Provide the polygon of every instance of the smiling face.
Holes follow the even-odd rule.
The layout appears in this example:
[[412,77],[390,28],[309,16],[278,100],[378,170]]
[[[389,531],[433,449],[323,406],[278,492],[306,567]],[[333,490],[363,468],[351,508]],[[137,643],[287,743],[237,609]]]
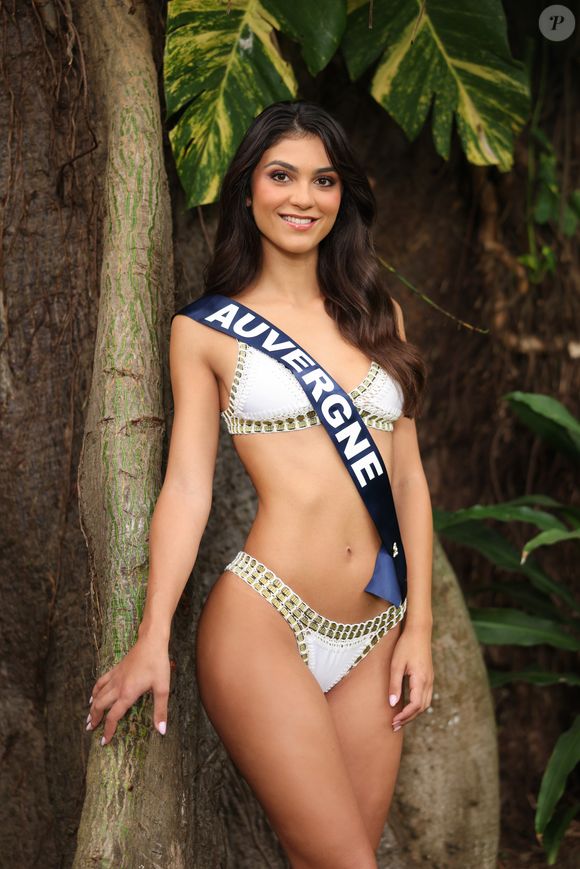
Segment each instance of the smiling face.
[[330,232],[334,224],[340,207],[342,187],[338,174],[332,167],[323,143],[318,136],[309,135],[301,138],[283,138],[274,146],[264,152],[252,175],[252,202],[246,198],[246,204],[250,205],[255,222],[264,239],[285,251],[292,253],[302,253],[310,251]]

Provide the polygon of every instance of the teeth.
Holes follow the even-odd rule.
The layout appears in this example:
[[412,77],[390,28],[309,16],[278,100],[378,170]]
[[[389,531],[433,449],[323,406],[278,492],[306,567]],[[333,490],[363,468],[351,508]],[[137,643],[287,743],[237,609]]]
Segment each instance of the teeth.
[[300,224],[308,224],[313,222],[313,219],[309,218],[299,218],[288,216],[282,215],[283,219],[289,222]]

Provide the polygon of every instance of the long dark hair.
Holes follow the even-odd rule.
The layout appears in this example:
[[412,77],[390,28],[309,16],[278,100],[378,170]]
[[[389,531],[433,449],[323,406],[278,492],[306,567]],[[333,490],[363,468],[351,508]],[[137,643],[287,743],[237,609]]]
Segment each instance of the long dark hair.
[[398,336],[393,302],[384,284],[384,274],[376,255],[371,230],[376,212],[376,201],[366,175],[359,163],[340,124],[318,104],[300,100],[272,103],[254,119],[239,145],[222,181],[219,202],[219,218],[213,254],[204,271],[204,296],[216,293],[230,296],[242,291],[255,277],[261,265],[262,253],[261,235],[245,202],[251,195],[251,177],[264,152],[284,137],[315,135],[321,139],[342,183],[342,196],[338,215],[330,232],[319,244],[317,273],[326,311],[335,321],[344,338],[382,366],[400,383],[404,397],[404,414],[409,417],[418,416],[420,401],[426,378],[426,365],[418,349]]

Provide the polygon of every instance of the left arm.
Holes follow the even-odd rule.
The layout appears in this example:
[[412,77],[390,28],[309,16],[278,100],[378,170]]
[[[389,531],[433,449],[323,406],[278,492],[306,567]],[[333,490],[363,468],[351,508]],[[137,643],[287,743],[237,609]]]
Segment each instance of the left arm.
[[[407,564],[408,586],[408,599],[403,631],[395,647],[391,663],[390,695],[393,706],[401,699],[403,675],[409,675],[410,701],[404,709],[399,709],[392,722],[394,729],[406,724],[429,706],[432,698],[433,672],[431,656],[432,609],[432,583],[433,519],[431,501],[427,482],[421,460],[415,421],[402,416],[393,426],[393,469],[391,486]],[[401,306],[394,300],[399,335],[406,341]]]
[[404,548],[408,578],[408,598],[405,627],[416,626],[430,631],[432,624],[431,589],[433,538],[433,517],[430,495],[419,452],[415,420],[402,417],[395,423],[393,434],[394,448],[392,492]]

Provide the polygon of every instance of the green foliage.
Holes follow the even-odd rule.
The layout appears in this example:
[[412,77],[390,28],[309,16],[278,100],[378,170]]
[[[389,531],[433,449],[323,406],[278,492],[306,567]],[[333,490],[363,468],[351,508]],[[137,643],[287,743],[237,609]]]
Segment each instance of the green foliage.
[[454,3],[447,0],[431,0],[428,4],[412,0],[379,0],[373,4],[373,28],[369,31],[367,4],[358,4],[349,16],[342,49],[353,81],[378,60],[374,69],[370,89],[372,95],[400,125],[411,141],[417,136],[433,103],[433,136],[437,153],[448,159],[453,120],[456,119],[459,136],[468,159],[476,165],[495,164],[505,172],[513,165],[513,137],[522,129],[530,111],[529,87],[524,64],[512,58],[507,40],[506,20],[500,0],[464,0]]
[[[541,58],[539,62],[539,82],[538,93],[530,121],[527,160],[526,223],[529,250],[516,258],[526,268],[529,280],[536,284],[541,283],[546,275],[555,273],[557,264],[556,252],[550,244],[543,242],[539,246],[536,237],[536,226],[546,226],[554,236],[561,234],[570,238],[576,233],[580,216],[580,189],[565,195],[561,188],[560,176],[562,172],[553,146],[539,125],[546,88],[548,65],[548,52],[547,43],[544,39],[541,44]],[[527,68],[531,70],[534,51],[533,42],[528,44]]]
[[476,164],[493,164],[506,171],[513,163],[513,141],[529,115],[529,84],[523,63],[512,58],[507,41],[505,17],[500,0],[431,0],[428,6],[415,0],[373,0],[371,28],[369,24],[369,0],[291,0],[170,0],[168,6],[163,78],[171,147],[189,207],[217,201],[224,172],[251,121],[270,103],[296,97],[299,89],[293,67],[281,57],[275,34],[282,33],[299,44],[308,71],[313,77],[323,70],[335,54],[341,50],[353,81],[375,63],[370,89],[372,96],[400,125],[410,140],[416,137],[433,105],[433,133],[436,151],[447,159],[454,118],[467,159]]
[[561,805],[556,812],[558,802],[564,794],[567,777],[580,761],[580,716],[577,716],[569,730],[561,734],[557,741],[549,760],[541,784],[535,818],[535,830],[539,840],[547,847],[549,865],[553,865],[557,855],[558,848],[567,826],[580,808],[579,804],[568,806]]
[[[580,512],[576,506],[563,505],[548,496],[536,494],[489,506],[477,505],[455,511],[434,510],[434,525],[438,533],[479,552],[497,567],[521,576],[522,582],[497,582],[488,587],[512,598],[520,607],[469,607],[470,614],[478,639],[485,644],[507,644],[530,646],[545,644],[572,651],[580,651],[580,605],[569,590],[546,574],[535,560],[533,552],[541,547],[580,539]],[[545,850],[549,866],[555,862],[561,841],[570,822],[578,813],[580,806],[561,802],[568,776],[580,760],[580,716],[571,728],[559,737],[542,778],[535,817],[535,831]],[[527,426],[553,448],[565,453],[576,465],[580,459],[580,423],[560,402],[549,396],[515,391],[503,397]],[[563,684],[576,687],[580,686],[580,676],[576,673],[551,673],[533,665],[519,671],[507,672],[489,670],[490,685],[494,688],[519,679],[540,686]],[[540,533],[530,538],[519,553],[503,535],[482,523],[490,518],[500,522],[524,522],[540,529]]]

